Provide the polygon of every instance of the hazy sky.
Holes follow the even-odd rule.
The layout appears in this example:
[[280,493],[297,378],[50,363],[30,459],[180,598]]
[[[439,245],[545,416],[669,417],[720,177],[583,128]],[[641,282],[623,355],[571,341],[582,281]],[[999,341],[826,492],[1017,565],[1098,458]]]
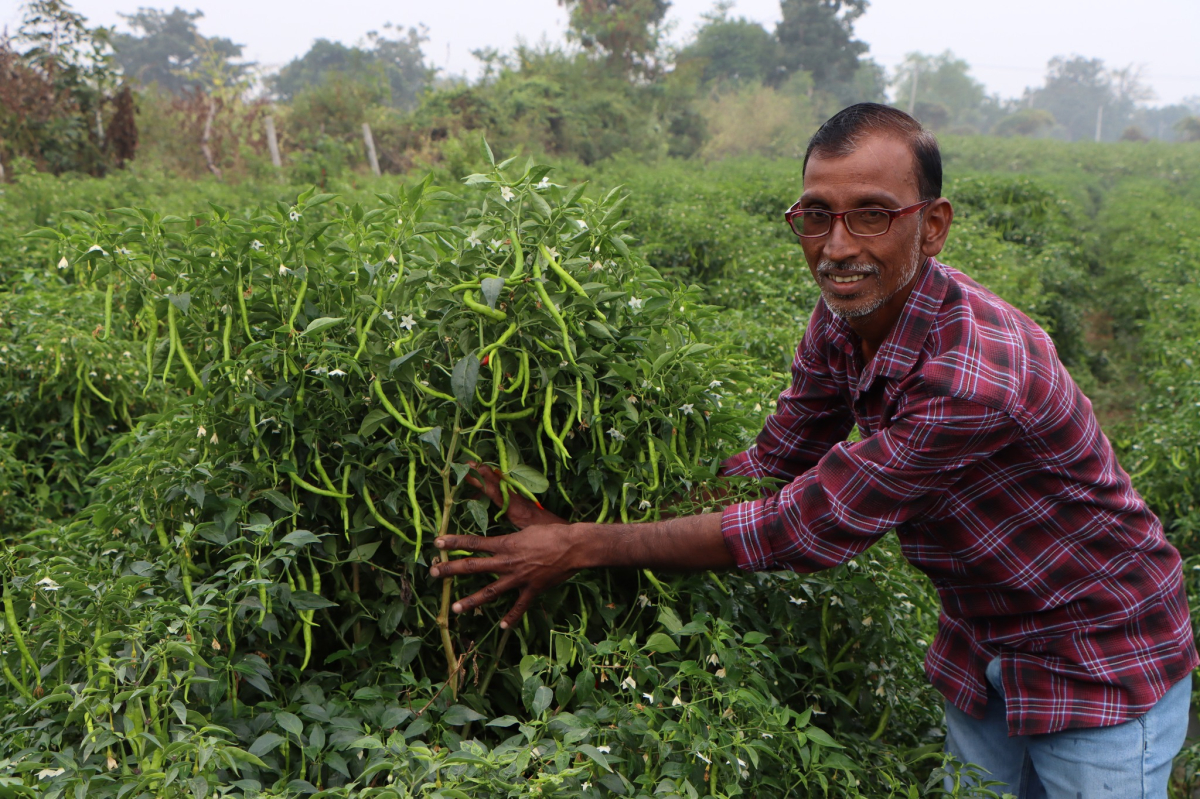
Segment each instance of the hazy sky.
[[[949,48],[972,65],[974,76],[1003,97],[1019,96],[1025,87],[1040,84],[1048,60],[1053,56],[1077,54],[1104,59],[1109,66],[1139,65],[1161,104],[1200,94],[1200,0],[1002,0],[875,0],[856,26],[857,36],[869,44],[871,55],[890,69],[912,50],[935,54]],[[484,47],[510,48],[519,37],[532,44],[544,38],[561,41],[567,16],[554,0],[339,0],[325,3],[312,0],[185,0],[178,4],[206,13],[199,26],[202,34],[226,36],[246,46],[245,56],[267,67],[278,67],[306,50],[314,39],[322,37],[351,44],[388,21],[405,26],[423,23],[428,29],[427,58],[450,74],[477,75],[477,64],[469,51]],[[121,24],[117,12],[130,12],[140,5],[173,8],[177,0],[73,0],[73,6],[96,24]],[[674,25],[671,39],[680,42],[693,32],[714,0],[674,0],[669,19]],[[779,16],[779,0],[736,0],[731,13],[773,26]],[[0,0],[0,24],[13,29],[20,17],[18,0]]]

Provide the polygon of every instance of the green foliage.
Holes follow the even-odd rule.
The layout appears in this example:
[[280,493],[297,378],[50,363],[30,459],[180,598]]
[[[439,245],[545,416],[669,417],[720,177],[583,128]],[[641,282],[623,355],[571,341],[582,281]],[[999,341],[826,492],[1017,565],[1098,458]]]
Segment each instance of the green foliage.
[[140,8],[134,14],[120,14],[133,33],[113,33],[111,39],[116,61],[125,76],[144,85],[154,83],[167,92],[175,94],[211,85],[204,59],[214,59],[228,66],[236,78],[244,78],[251,64],[234,62],[241,57],[243,48],[226,37],[206,37],[199,33],[196,22],[204,16],[200,10],[189,12],[177,7],[169,13],[155,8]]
[[851,84],[860,65],[860,57],[869,50],[866,44],[854,38],[853,24],[866,10],[869,4],[868,0],[781,0],[781,19],[775,31],[779,46],[779,66],[775,80],[781,80],[798,71],[810,73],[817,88],[835,92]]
[[[350,46],[318,38],[304,55],[291,61],[268,81],[276,96],[285,101],[292,101],[303,93],[324,85],[343,87],[359,83],[383,85],[383,96],[380,101],[397,108],[408,109],[416,105],[417,99],[432,77],[432,69],[426,65],[420,47],[425,38],[414,28],[409,28],[406,34],[398,29],[399,37],[391,38],[374,31],[368,33],[369,48]],[[321,120],[335,120],[338,116],[329,113],[320,115]],[[313,109],[309,109],[308,117],[313,118]]]
[[744,18],[728,19],[725,8],[721,7],[716,14],[706,17],[706,22],[699,30],[694,41],[680,51],[676,59],[677,66],[697,61],[702,69],[703,83],[724,82],[761,82],[770,78],[777,62],[777,44],[773,36],[761,25]]

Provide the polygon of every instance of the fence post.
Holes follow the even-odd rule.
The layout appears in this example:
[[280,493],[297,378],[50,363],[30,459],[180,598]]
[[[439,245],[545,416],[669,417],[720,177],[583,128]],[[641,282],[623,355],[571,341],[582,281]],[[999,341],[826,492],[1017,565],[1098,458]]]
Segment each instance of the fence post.
[[381,172],[370,126],[367,122],[363,122],[362,127],[364,140],[372,172],[376,176],[380,176]]
[[268,146],[273,164],[275,168],[280,169],[282,165],[273,116],[266,116],[264,120]]

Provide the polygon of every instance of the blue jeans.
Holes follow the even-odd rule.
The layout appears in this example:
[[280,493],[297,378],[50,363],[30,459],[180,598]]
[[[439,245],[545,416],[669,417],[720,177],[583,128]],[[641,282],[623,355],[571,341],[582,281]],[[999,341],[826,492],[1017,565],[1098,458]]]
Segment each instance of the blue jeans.
[[998,795],[1010,793],[1021,799],[1165,799],[1173,760],[1183,746],[1187,729],[1191,687],[1191,675],[1176,683],[1145,715],[1115,726],[1067,730],[1055,733],[1008,737],[998,657],[987,666],[989,689],[985,718],[976,719],[946,703],[947,733],[945,749],[963,763],[972,763],[987,770],[984,779],[1005,783],[988,788]]

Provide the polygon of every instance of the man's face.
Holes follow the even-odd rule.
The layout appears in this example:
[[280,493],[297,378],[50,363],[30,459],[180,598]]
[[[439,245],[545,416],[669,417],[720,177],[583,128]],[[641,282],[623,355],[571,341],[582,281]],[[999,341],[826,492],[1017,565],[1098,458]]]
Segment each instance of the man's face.
[[[846,319],[867,319],[878,314],[898,314],[908,296],[908,290],[925,258],[918,214],[894,219],[886,235],[860,238],[848,232],[843,220],[834,223],[829,233],[822,238],[801,239],[806,260],[830,310]],[[907,207],[920,202],[913,154],[906,143],[888,135],[873,135],[865,138],[851,154],[838,157],[812,155],[805,171],[800,208],[838,212],[867,207],[894,209]]]

